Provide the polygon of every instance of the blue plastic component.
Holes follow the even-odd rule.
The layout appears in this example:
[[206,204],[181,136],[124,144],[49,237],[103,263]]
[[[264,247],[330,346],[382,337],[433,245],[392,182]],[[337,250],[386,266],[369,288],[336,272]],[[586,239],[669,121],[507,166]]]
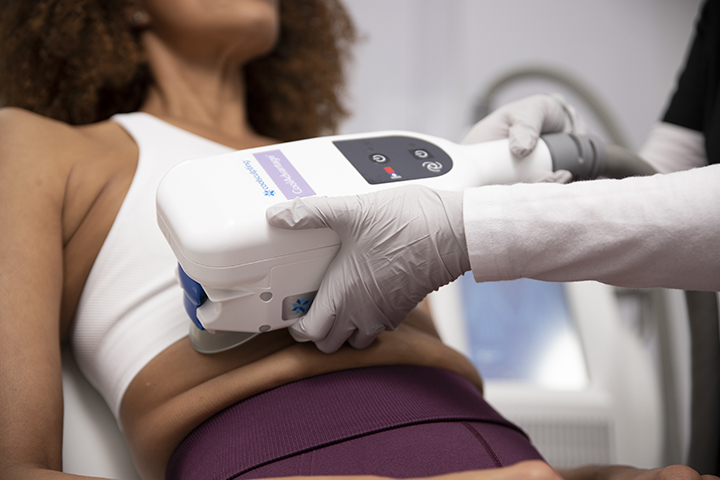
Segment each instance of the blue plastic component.
[[197,317],[197,308],[207,300],[207,295],[202,286],[187,275],[182,268],[182,266],[178,264],[178,272],[181,285],[184,293],[184,297],[183,301],[186,312],[195,325],[201,330],[205,330],[205,329]]
[[197,306],[195,306],[187,295],[184,295],[183,300],[185,310],[191,320],[200,330],[204,330],[204,328],[197,317]]

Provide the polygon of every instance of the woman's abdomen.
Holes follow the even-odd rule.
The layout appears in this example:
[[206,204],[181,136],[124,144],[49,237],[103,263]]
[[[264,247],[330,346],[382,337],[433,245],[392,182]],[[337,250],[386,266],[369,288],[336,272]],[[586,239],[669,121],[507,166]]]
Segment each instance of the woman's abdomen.
[[411,365],[439,368],[460,374],[481,390],[481,380],[479,374],[465,357],[441,343],[424,314],[415,311],[395,332],[383,332],[370,347],[359,351],[346,345],[333,354],[323,354],[312,343],[296,343],[286,330],[271,332],[228,352],[214,355],[206,355],[195,352],[186,338],[175,344],[149,363],[132,382],[126,393],[121,406],[121,421],[138,469],[143,478],[163,478],[168,460],[178,444],[195,428],[218,412],[249,397],[297,380],[337,371],[365,367],[389,365]]

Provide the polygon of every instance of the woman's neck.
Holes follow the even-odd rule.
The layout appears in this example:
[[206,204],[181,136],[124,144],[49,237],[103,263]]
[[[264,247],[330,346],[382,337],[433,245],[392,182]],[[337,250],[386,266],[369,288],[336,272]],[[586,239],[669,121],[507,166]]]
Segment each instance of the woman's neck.
[[257,134],[248,122],[244,82],[241,64],[227,59],[216,59],[204,63],[189,61],[175,54],[153,35],[147,35],[143,40],[154,81],[140,110],[153,115],[188,131],[235,148],[243,148],[271,143],[273,141]]

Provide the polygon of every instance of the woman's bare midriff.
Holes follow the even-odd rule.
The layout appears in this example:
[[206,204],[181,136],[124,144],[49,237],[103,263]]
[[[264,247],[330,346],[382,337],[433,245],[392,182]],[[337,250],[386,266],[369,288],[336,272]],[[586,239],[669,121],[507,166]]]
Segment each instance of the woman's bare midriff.
[[194,351],[187,338],[176,343],[152,360],[135,378],[126,392],[121,405],[121,422],[140,474],[145,479],[163,479],[167,462],[181,440],[206,419],[223,409],[253,395],[290,382],[333,371],[370,366],[403,364],[443,368],[464,376],[481,388],[481,379],[476,370],[464,356],[441,343],[429,317],[416,308],[396,331],[382,333],[370,347],[360,351],[346,345],[333,354],[322,353],[312,343],[296,343],[286,330],[266,333],[247,343],[229,351],[213,355],[205,355]]

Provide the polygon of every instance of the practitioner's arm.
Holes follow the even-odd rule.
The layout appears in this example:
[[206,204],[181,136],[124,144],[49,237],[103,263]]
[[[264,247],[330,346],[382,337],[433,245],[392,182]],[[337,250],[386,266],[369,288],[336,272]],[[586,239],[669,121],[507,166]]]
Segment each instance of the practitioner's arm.
[[2,110],[0,114],[0,409],[0,478],[5,480],[73,478],[62,473],[62,437],[63,403],[61,375],[60,334],[60,310],[63,279],[63,262],[61,216],[66,175],[61,166],[45,160],[48,152],[42,150],[47,139],[39,136],[35,126],[26,124],[24,115],[12,110]]
[[467,190],[464,194],[441,192],[418,186],[409,186],[362,195],[342,197],[308,197],[268,208],[268,220],[275,226],[287,228],[333,228],[344,244],[330,266],[310,311],[291,328],[296,339],[314,341],[324,352],[335,351],[347,338],[358,348],[365,346],[384,328],[394,328],[425,295],[471,268],[477,281],[499,281],[525,277],[549,281],[594,280],[625,287],[660,287],[720,291],[720,256],[716,245],[720,232],[720,164],[684,172],[616,180],[602,180],[569,184],[525,184],[481,187]]
[[720,255],[717,244],[720,231],[720,165],[663,175],[585,182],[567,185],[516,185],[508,187],[486,187],[465,191],[465,229],[472,270],[477,281],[507,280],[524,277],[550,281],[595,280],[618,286],[635,287],[660,287],[715,291],[720,290]]

